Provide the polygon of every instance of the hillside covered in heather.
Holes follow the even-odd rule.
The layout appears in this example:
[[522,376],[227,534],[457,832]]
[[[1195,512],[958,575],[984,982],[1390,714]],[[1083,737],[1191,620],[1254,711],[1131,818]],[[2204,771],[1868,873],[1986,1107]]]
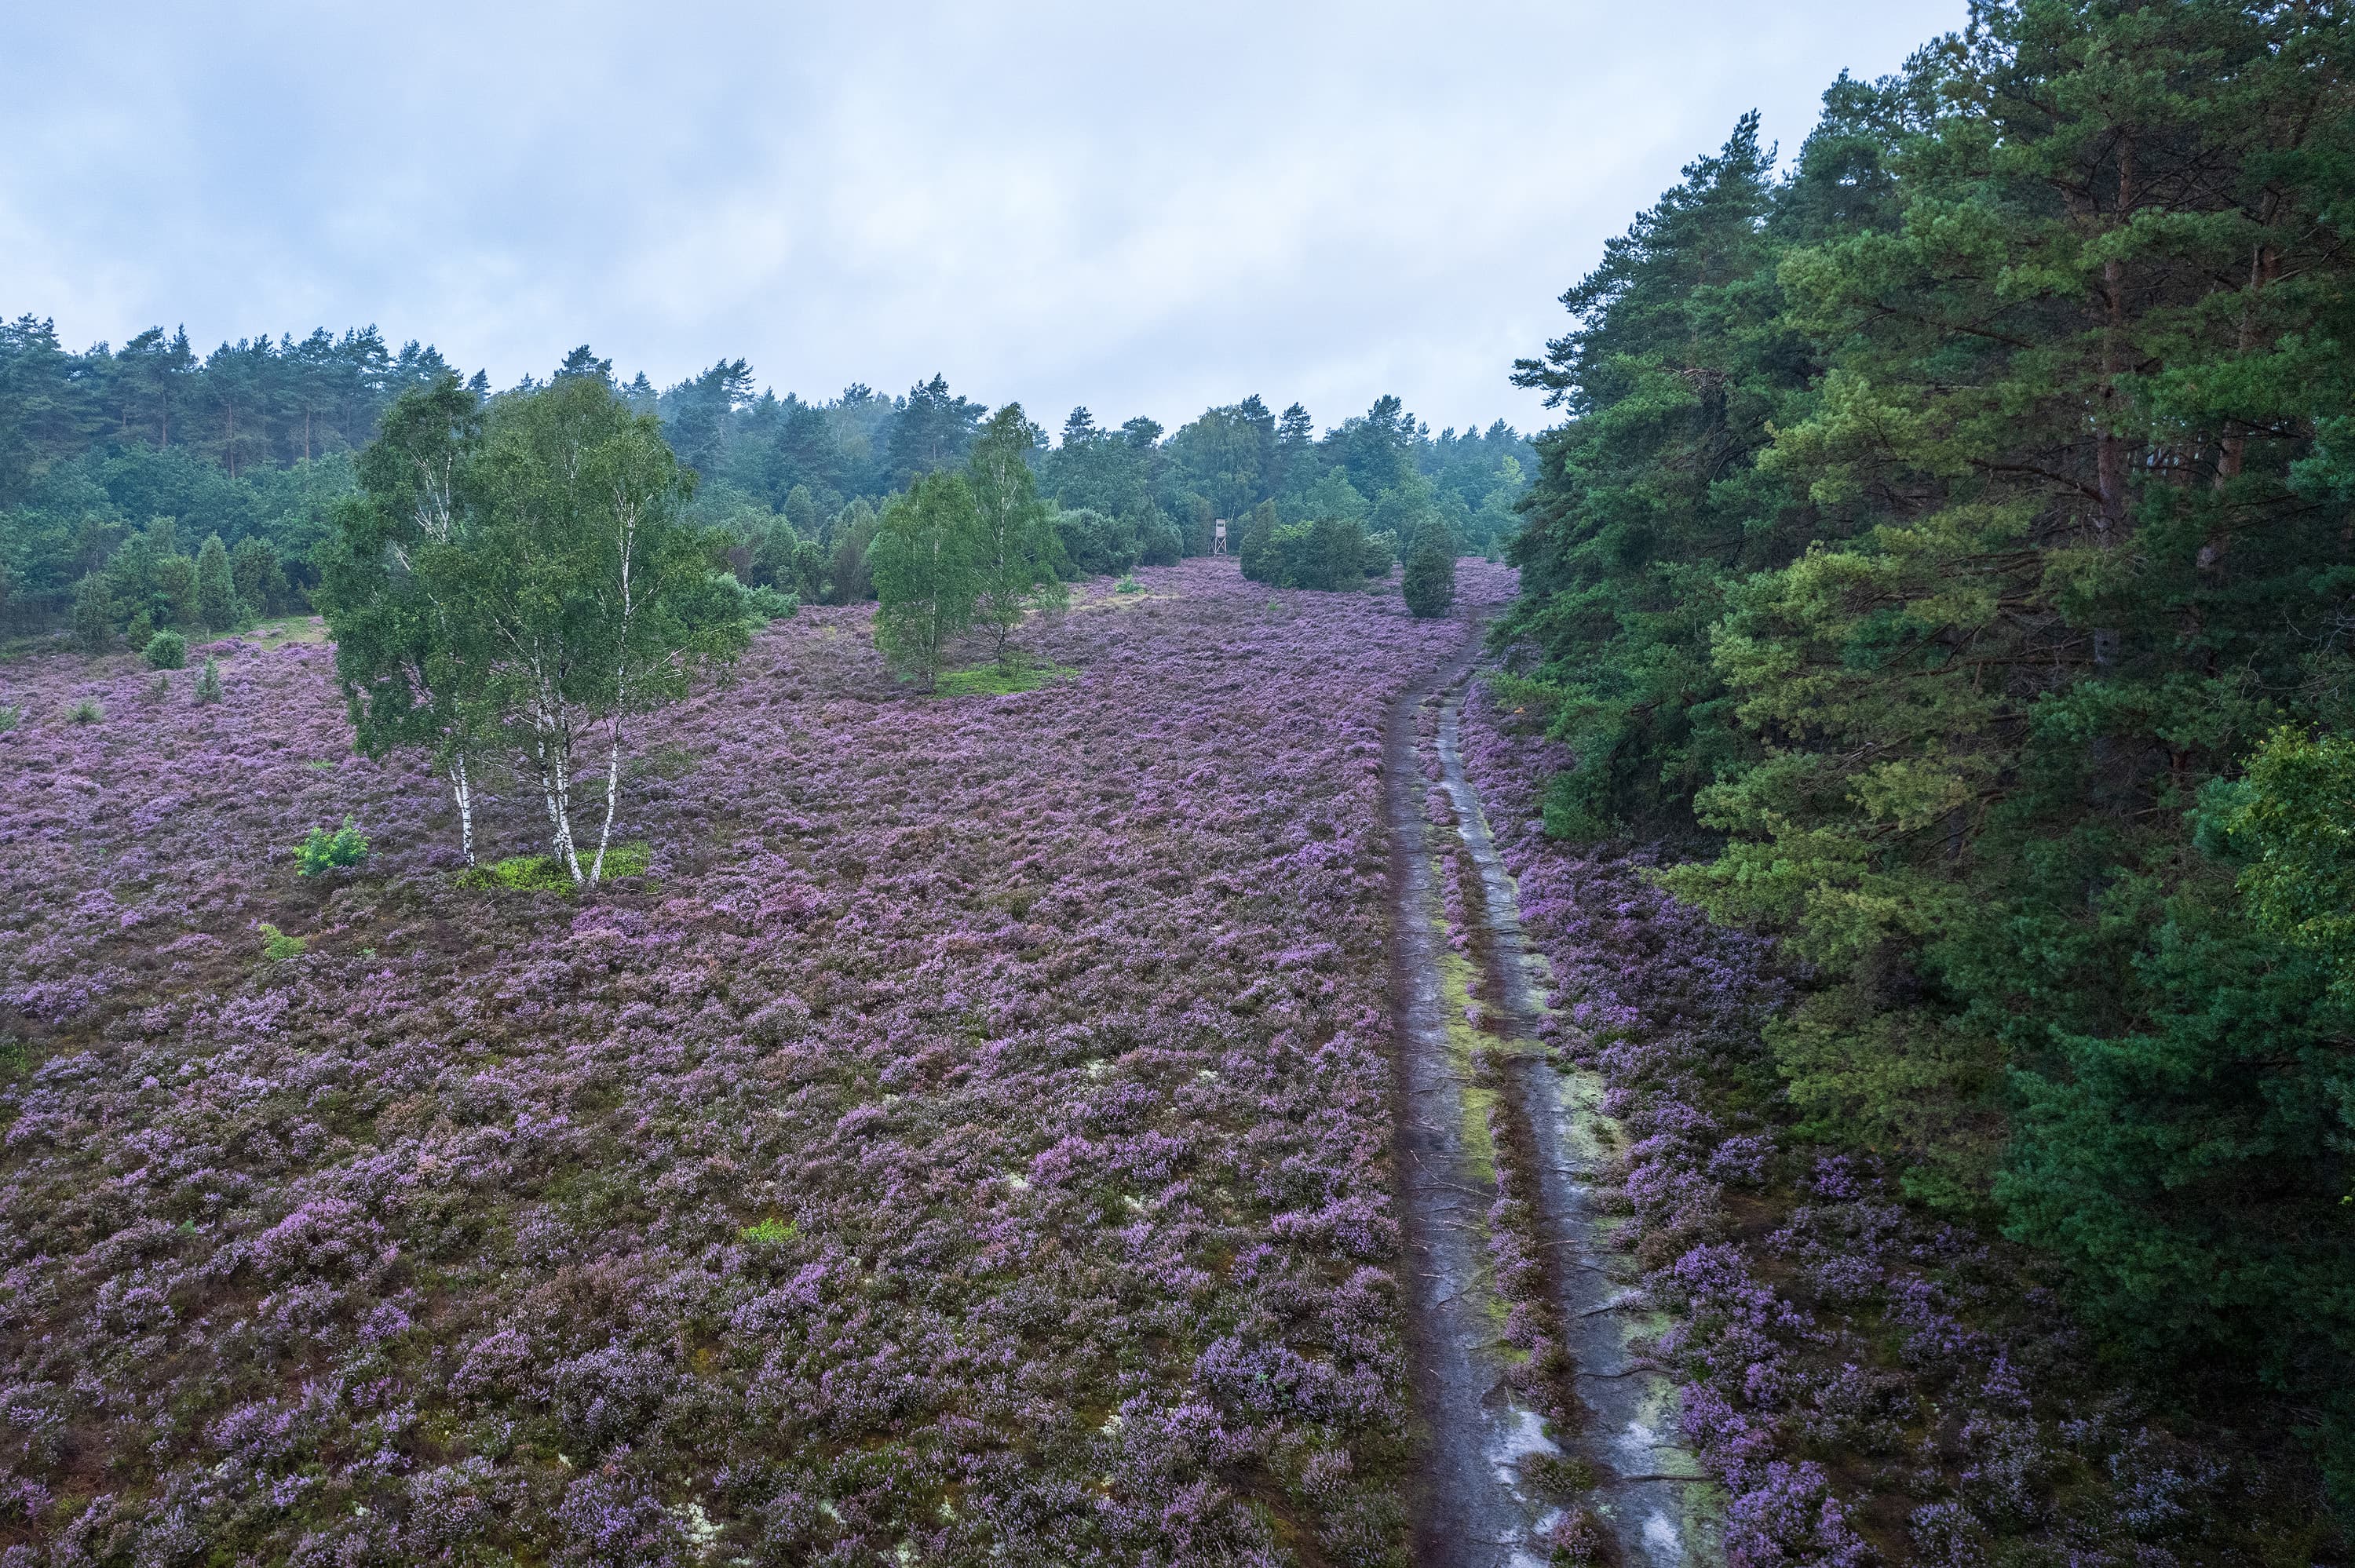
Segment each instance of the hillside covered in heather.
[[[904,1542],[924,1562],[1113,1562],[1297,1552],[1314,1560],[1376,1560],[1395,1536],[1407,1412],[1388,1182],[1379,742],[1389,699],[1463,643],[1463,622],[1409,619],[1394,598],[1264,591],[1221,562],[1193,562],[1117,595],[1101,579],[1037,639],[1070,676],[1025,694],[922,698],[890,682],[856,610],[805,610],[759,637],[732,676],[666,714],[628,761],[648,864],[595,895],[458,887],[447,799],[421,768],[356,758],[327,648],[299,639],[221,645],[222,702],[196,705],[187,670],[157,693],[133,657],[46,656],[10,667],[26,721],[0,740],[6,998],[21,1018],[0,1111],[0,1340],[10,1478],[0,1530],[65,1562],[237,1560],[687,1562],[703,1539],[764,1562],[885,1560]],[[364,867],[300,878],[287,846],[349,814],[374,845]],[[545,836],[528,791],[491,790],[479,831],[492,852],[531,849]],[[1470,564],[1466,592],[1496,603],[1511,577]],[[303,946],[267,958],[263,922]]]

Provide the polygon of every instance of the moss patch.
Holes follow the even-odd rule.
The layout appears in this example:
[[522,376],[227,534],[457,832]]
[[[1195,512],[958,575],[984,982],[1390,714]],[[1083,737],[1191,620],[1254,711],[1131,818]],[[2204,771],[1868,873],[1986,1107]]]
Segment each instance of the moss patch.
[[[503,889],[571,894],[577,890],[565,862],[552,854],[514,857],[462,871],[455,879],[459,886],[478,890]],[[610,880],[644,874],[651,862],[651,848],[645,841],[611,845],[606,853],[602,879]],[[583,853],[581,857],[585,874],[593,853]]]

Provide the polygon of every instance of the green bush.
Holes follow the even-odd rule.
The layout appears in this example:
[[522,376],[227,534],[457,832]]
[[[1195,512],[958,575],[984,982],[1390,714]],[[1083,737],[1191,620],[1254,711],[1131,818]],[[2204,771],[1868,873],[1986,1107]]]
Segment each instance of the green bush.
[[273,961],[281,961],[300,956],[307,949],[307,939],[288,935],[272,924],[264,921],[256,927],[263,939],[264,959]]
[[22,712],[21,708],[15,705],[0,705],[0,734],[5,734],[16,728],[21,721]]
[[218,661],[208,655],[200,670],[195,687],[195,700],[199,705],[217,704],[224,699]]
[[348,815],[340,827],[332,832],[315,826],[293,853],[299,875],[316,876],[333,869],[355,866],[368,860],[370,845]]
[[1376,572],[1387,572],[1389,557],[1370,544],[1359,522],[1348,517],[1328,517],[1311,522],[1277,525],[1262,532],[1256,517],[1246,537],[1241,567],[1246,577],[1279,587],[1333,590],[1356,588],[1372,562]]
[[1067,559],[1077,575],[1083,577],[1124,572],[1139,562],[1142,546],[1135,525],[1087,507],[1057,511],[1053,524]]
[[764,586],[757,586],[742,590],[749,619],[759,624],[792,618],[798,612],[799,599],[795,594],[784,592]]
[[185,666],[186,652],[186,639],[177,631],[166,630],[155,633],[145,644],[144,657],[150,667],[159,671],[179,670]]
[[1143,591],[1143,586],[1132,576],[1124,576],[1116,586],[1115,591],[1120,594],[1135,594]]
[[1401,586],[1404,600],[1412,616],[1428,619],[1444,616],[1452,606],[1455,592],[1455,561],[1446,544],[1436,538],[1427,538],[1416,547],[1406,567]]
[[95,698],[83,698],[73,704],[68,711],[69,722],[79,725],[93,724],[102,721],[104,715],[102,707]]

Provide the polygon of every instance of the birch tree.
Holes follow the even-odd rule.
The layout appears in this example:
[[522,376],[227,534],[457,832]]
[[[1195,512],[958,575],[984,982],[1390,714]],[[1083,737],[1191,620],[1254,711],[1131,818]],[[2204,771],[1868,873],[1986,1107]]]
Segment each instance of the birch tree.
[[921,691],[933,690],[947,645],[973,621],[976,591],[973,558],[975,500],[963,476],[937,472],[918,479],[907,493],[886,505],[868,556],[879,600],[873,624],[876,643],[896,669],[914,678]]
[[1040,497],[1029,458],[1041,439],[1018,404],[1008,404],[988,419],[969,457],[966,474],[974,500],[971,554],[975,587],[975,619],[992,641],[993,653],[1001,665],[1011,663],[1011,636],[1031,608],[1059,603],[1064,591],[1055,568],[1060,546],[1053,525],[1053,506]]
[[[428,747],[452,779],[466,859],[474,863],[472,763],[497,749],[517,754],[540,788],[554,856],[579,885],[600,882],[620,809],[622,759],[634,724],[648,711],[684,694],[697,673],[730,662],[750,640],[741,591],[717,572],[714,540],[679,520],[694,478],[672,455],[653,417],[634,415],[603,380],[578,376],[483,407],[453,379],[402,397],[359,464],[361,493],[345,506],[321,590],[361,749],[372,755],[404,745]],[[585,768],[597,828],[585,852],[574,821]]]
[[[600,882],[621,799],[621,761],[633,725],[649,711],[685,695],[696,673],[730,663],[750,641],[741,591],[716,572],[716,541],[679,517],[695,481],[669,450],[653,416],[634,415],[607,384],[594,377],[564,377],[540,390],[498,400],[488,418],[479,462],[480,524],[464,545],[427,568],[466,598],[487,655],[485,692],[501,728],[538,777],[555,853],[579,885]],[[600,819],[587,865],[573,818],[584,765],[602,782],[591,803]]]

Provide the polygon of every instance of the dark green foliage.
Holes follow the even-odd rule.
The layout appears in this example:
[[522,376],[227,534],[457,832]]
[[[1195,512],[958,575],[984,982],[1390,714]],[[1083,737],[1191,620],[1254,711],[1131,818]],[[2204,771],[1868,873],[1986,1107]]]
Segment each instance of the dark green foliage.
[[2346,1199],[2355,1181],[2355,1025],[2336,986],[2352,916],[2338,834],[2355,813],[2344,633],[2355,569],[2349,438],[2355,315],[2345,228],[2355,204],[2355,99],[2342,75],[2350,23],[2328,8],[2039,1],[1976,6],[1971,31],[1925,50],[1890,81],[1836,83],[1792,176],[1778,182],[1747,120],[1564,295],[1577,324],[1518,371],[1572,416],[1547,437],[1512,554],[1526,589],[1506,634],[1535,641],[1543,661],[1503,694],[1547,715],[1578,758],[1546,801],[1556,832],[1669,836],[1701,852],[1666,881],[1720,917],[1778,934],[1815,979],[1768,1035],[1805,1131],[1888,1157],[1917,1200],[1995,1220],[2065,1266],[2099,1336],[2188,1392],[2273,1387],[2355,1467],[2355,1261]]
[[1066,558],[1076,576],[1083,577],[1124,572],[1139,563],[1140,548],[1136,526],[1087,508],[1057,511],[1053,521]]
[[1185,541],[1177,524],[1164,514],[1157,505],[1148,505],[1136,525],[1138,537],[1138,564],[1149,566],[1169,566],[1177,564],[1185,555]]
[[868,552],[878,527],[877,516],[863,499],[852,503],[835,521],[826,596],[826,603],[837,605],[859,603],[874,597],[874,588],[868,566]]
[[194,691],[194,700],[200,706],[222,702],[223,693],[218,661],[208,655],[198,673]]
[[160,671],[176,670],[185,667],[186,652],[186,639],[178,632],[168,630],[157,632],[147,641],[143,652],[143,657],[150,668]]
[[88,725],[102,722],[104,715],[101,705],[95,698],[84,698],[79,700],[69,707],[68,715],[69,722],[78,725]]
[[263,538],[249,536],[239,541],[229,556],[232,591],[238,602],[254,613],[264,614],[283,610],[288,605],[290,592],[283,567],[275,548]]
[[101,652],[112,644],[115,636],[113,602],[109,583],[102,574],[93,572],[82,579],[76,588],[73,608],[73,630],[77,641],[86,651]]
[[199,550],[195,564],[196,616],[204,627],[216,631],[229,630],[237,621],[241,612],[235,589],[232,567],[228,551],[218,534],[208,535]]
[[1280,524],[1254,537],[1248,534],[1241,562],[1244,577],[1277,587],[1315,588],[1329,591],[1359,587],[1372,553],[1360,524],[1352,516],[1325,516],[1312,522]]
[[1455,558],[1444,535],[1429,534],[1416,546],[1406,565],[1401,585],[1402,597],[1411,613],[1420,618],[1431,619],[1445,615],[1452,607],[1455,590]]
[[314,826],[293,852],[297,874],[306,877],[320,875],[331,870],[359,865],[368,858],[370,846],[351,818],[346,816],[340,827],[333,831]]

